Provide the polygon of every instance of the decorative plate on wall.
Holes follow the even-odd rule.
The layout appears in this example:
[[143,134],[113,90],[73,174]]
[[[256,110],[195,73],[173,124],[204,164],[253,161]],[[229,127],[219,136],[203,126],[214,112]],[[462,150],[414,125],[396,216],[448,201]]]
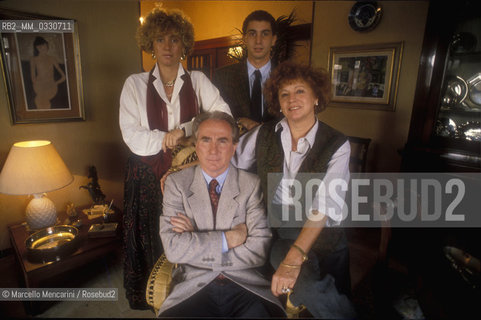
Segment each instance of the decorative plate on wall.
[[348,19],[350,25],[352,29],[356,31],[363,32],[369,31],[374,29],[377,25],[381,19],[382,15],[382,10],[380,6],[374,1],[357,1],[353,6],[349,14]]

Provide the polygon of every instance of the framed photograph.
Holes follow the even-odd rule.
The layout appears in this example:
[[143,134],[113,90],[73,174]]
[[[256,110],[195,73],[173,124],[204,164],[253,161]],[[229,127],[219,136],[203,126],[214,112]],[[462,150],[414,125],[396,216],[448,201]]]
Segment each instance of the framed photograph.
[[400,67],[402,58],[403,42],[396,43],[377,44],[357,46],[341,47],[334,47],[330,49],[329,58],[329,71],[331,79],[331,101],[329,106],[384,110],[392,112],[395,108]]
[[9,100],[9,107],[13,124],[43,122],[84,120],[83,92],[82,87],[79,46],[76,21],[67,19],[42,16],[6,10],[2,10],[0,14],[1,60],[3,76]]

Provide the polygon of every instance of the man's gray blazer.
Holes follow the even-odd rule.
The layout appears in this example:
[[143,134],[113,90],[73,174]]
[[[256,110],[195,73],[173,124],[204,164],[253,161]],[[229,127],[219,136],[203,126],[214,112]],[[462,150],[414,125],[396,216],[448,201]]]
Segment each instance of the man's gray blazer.
[[[195,294],[213,280],[221,273],[235,283],[282,308],[278,300],[270,291],[270,282],[265,279],[257,269],[266,263],[272,235],[268,226],[258,177],[252,174],[230,166],[220,197],[217,211],[215,228],[207,184],[199,165],[169,175],[165,183],[163,206],[163,214],[160,218],[160,235],[167,259],[180,265],[173,271],[173,289],[159,310],[159,314]],[[246,223],[248,235],[245,243],[222,254],[222,231],[227,231],[242,223]],[[193,223],[195,232],[174,233],[169,219],[178,213],[186,215]]]

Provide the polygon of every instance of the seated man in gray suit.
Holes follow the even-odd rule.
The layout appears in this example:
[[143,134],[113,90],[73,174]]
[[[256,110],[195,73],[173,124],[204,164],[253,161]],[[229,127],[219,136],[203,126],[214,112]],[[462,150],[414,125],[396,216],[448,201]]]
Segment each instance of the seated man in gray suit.
[[233,118],[229,114],[218,112],[200,114],[194,121],[193,128],[199,164],[168,176],[164,186],[163,214],[160,218],[160,235],[167,259],[171,262],[179,265],[173,272],[173,289],[159,310],[159,316],[186,317],[245,317],[254,318],[284,315],[281,305],[271,292],[270,283],[258,272],[257,268],[263,266],[266,260],[272,235],[267,223],[258,177],[233,167],[230,162],[238,143],[238,128]]

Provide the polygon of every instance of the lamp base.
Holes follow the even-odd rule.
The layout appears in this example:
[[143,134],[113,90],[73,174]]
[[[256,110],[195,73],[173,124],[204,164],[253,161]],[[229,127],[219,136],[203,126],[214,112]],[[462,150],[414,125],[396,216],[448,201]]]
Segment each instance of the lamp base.
[[51,226],[56,224],[57,218],[56,209],[53,202],[45,196],[40,194],[35,194],[33,199],[29,203],[26,209],[26,219],[28,226],[32,229],[39,229]]

